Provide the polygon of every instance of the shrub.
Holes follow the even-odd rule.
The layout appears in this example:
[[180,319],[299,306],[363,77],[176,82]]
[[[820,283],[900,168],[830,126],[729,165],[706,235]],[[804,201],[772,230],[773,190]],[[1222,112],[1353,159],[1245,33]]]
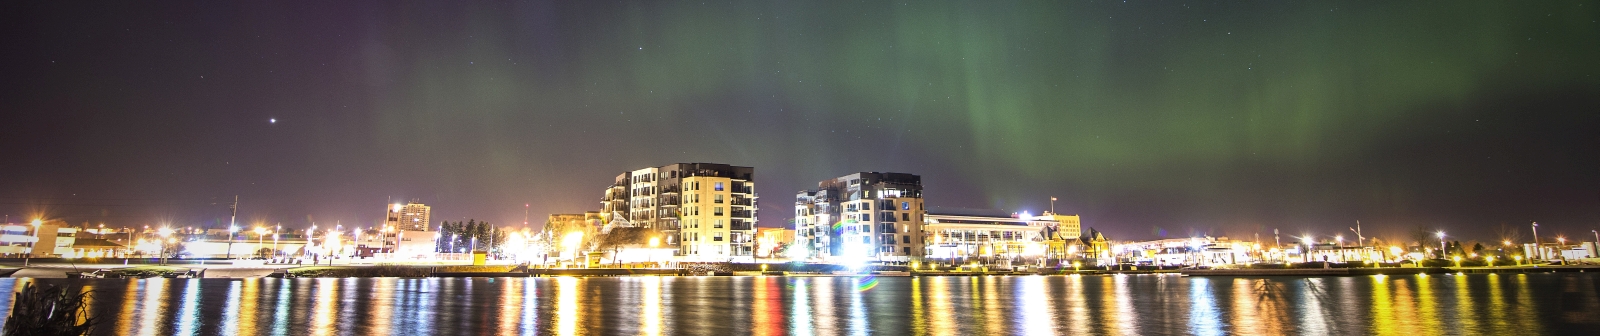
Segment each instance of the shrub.
[[90,315],[86,302],[92,296],[90,292],[71,293],[62,288],[53,285],[42,289],[32,283],[28,283],[22,290],[14,295],[14,305],[11,315],[4,325],[4,335],[85,335],[90,333],[98,320]]

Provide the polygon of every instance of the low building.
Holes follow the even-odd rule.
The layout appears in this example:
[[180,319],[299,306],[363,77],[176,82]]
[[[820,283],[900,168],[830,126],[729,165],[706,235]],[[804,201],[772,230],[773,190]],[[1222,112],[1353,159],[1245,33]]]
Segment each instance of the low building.
[[941,209],[928,211],[923,229],[928,240],[927,258],[946,262],[963,263],[975,258],[982,262],[994,264],[1008,264],[1012,261],[1047,257],[1048,247],[1044,234],[1045,228],[1060,225],[1052,219],[1021,215],[1015,216],[992,210]]
[[58,220],[36,220],[28,224],[18,224],[10,223],[0,226],[0,255],[14,256],[25,255],[33,257],[57,257],[70,254],[79,229],[70,227],[66,222]]
[[122,258],[129,252],[126,246],[104,239],[81,237],[77,237],[74,242],[71,253],[63,256],[70,258]]
[[756,258],[785,258],[785,256],[777,254],[778,249],[788,246],[794,242],[795,234],[795,230],[782,228],[757,228],[756,235],[756,248],[755,250]]

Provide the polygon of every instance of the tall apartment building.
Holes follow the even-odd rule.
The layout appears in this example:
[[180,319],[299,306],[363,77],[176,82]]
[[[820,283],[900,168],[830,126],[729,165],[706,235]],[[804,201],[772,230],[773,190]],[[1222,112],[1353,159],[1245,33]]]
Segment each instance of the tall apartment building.
[[388,209],[386,225],[394,228],[398,231],[430,231],[429,227],[430,219],[431,207],[413,201],[403,205],[399,204],[394,204]]
[[607,189],[602,204],[602,213],[611,223],[620,218],[635,226],[650,228],[663,233],[667,245],[678,249],[678,254],[688,260],[719,261],[753,261],[757,206],[753,180],[753,168],[711,163],[681,163],[665,166],[640,169],[619,175],[612,186]]
[[924,254],[922,186],[919,175],[896,173],[862,172],[819,182],[818,189],[799,192],[796,197],[795,244],[808,248],[810,257],[834,261],[843,261],[862,258],[878,261],[903,262],[921,258]]

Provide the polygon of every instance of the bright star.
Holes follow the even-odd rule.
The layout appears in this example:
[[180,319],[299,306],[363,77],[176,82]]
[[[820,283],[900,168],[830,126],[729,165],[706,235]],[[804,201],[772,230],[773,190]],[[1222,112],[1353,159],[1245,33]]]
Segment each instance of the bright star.
[[269,123],[273,123],[274,124],[276,123],[276,119],[274,118],[269,118]]

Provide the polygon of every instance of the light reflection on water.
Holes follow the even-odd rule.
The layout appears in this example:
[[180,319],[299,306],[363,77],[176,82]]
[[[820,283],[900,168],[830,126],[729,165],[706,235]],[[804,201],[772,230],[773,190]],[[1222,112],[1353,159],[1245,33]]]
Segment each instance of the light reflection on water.
[[[345,335],[374,334],[682,334],[836,335],[873,333],[931,335],[1092,333],[1122,335],[1173,334],[1574,334],[1600,327],[1600,296],[1595,289],[1595,274],[1384,276],[1360,277],[1181,277],[1164,275],[875,278],[877,285],[865,290],[859,279],[847,277],[705,277],[432,279],[428,278],[332,279],[45,279],[38,282],[96,291],[89,305],[103,320],[97,334]],[[20,289],[30,279],[0,279],[0,288]],[[11,296],[0,296],[0,307],[9,313]]]

